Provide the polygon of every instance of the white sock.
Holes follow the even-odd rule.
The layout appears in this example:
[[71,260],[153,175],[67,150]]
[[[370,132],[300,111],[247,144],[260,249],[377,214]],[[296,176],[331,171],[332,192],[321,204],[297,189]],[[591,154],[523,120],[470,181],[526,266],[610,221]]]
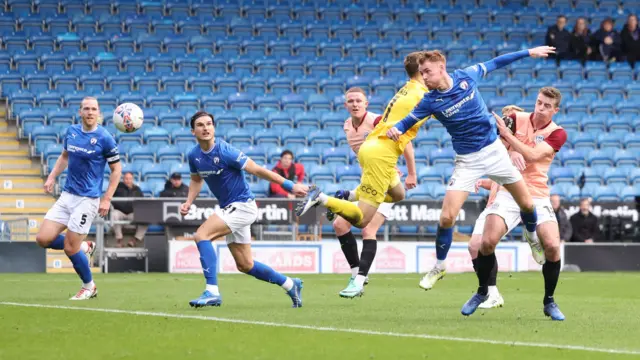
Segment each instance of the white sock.
[[497,287],[498,286],[488,286],[488,294],[491,295],[497,295],[499,293]]
[[93,289],[95,286],[95,284],[93,280],[88,283],[84,283],[83,285],[83,288],[88,289]]
[[89,246],[87,242],[85,241],[84,240],[81,244],[81,251],[85,253],[89,250]]
[[293,288],[294,284],[292,279],[289,277],[287,277],[285,281],[281,286],[285,291],[289,291]]
[[357,274],[354,281],[358,286],[362,287],[364,286],[364,282],[366,278],[366,276],[361,275]]
[[359,267],[353,267],[355,268],[351,268],[352,277],[354,278],[358,275],[359,269]]
[[325,206],[327,205],[328,197],[326,194],[322,193],[321,192],[318,196],[318,198],[321,204]]
[[352,189],[349,193],[349,196],[348,201],[353,202],[357,201],[356,200],[356,194],[357,188],[353,190]]
[[446,260],[437,260],[436,265],[439,269],[445,269],[446,267],[446,263],[445,265]]
[[206,286],[206,290],[213,294],[213,295],[218,296],[220,295],[218,285],[211,285],[207,284]]

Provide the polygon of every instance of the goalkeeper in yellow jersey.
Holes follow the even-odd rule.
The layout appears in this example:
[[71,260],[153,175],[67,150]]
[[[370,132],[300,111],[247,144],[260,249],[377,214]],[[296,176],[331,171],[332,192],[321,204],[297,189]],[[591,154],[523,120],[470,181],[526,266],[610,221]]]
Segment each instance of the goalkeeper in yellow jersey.
[[[304,201],[300,203],[296,210],[297,215],[301,216],[314,206],[321,205],[343,218],[356,227],[363,228],[369,223],[376,213],[380,204],[384,202],[397,202],[405,199],[405,190],[402,184],[396,168],[399,157],[403,154],[408,143],[416,137],[418,130],[427,118],[421,120],[405,133],[401,137],[397,142],[390,139],[386,136],[387,131],[410,113],[421,100],[428,90],[425,85],[419,70],[419,60],[424,52],[413,52],[405,57],[404,64],[409,80],[396,94],[387,106],[381,118],[360,148],[358,154],[358,160],[362,169],[362,174],[360,184],[355,192],[350,192],[346,200],[326,195],[317,187],[311,187],[307,196]],[[363,295],[363,285],[376,252],[377,245],[376,241],[365,241],[363,245],[358,274],[345,290],[339,294],[343,297],[351,298]],[[358,205],[351,202],[358,201]]]

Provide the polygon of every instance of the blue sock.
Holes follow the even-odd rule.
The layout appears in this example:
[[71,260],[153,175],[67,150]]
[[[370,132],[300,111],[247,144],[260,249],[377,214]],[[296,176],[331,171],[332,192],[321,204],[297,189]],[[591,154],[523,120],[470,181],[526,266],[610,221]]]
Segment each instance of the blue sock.
[[271,283],[274,283],[278,285],[282,285],[286,280],[286,276],[285,276],[266,265],[257,261],[254,261],[254,266],[247,274],[251,275],[260,280]]
[[217,257],[212,245],[212,241],[199,241],[197,245],[200,255],[200,260],[203,270],[203,272],[207,285],[218,285],[217,274]]
[[534,232],[536,231],[537,221],[537,213],[535,207],[531,213],[521,211],[521,217],[524,224],[528,232]]
[[452,242],[453,228],[443,228],[438,225],[436,237],[436,253],[437,259],[442,261],[446,259],[449,250]]
[[65,236],[61,234],[59,234],[54,240],[54,241],[49,244],[48,248],[59,250],[63,250],[64,248],[64,244]]
[[69,257],[77,274],[78,274],[84,284],[90,283],[92,280],[92,276],[87,257],[83,251],[78,251],[77,253]]

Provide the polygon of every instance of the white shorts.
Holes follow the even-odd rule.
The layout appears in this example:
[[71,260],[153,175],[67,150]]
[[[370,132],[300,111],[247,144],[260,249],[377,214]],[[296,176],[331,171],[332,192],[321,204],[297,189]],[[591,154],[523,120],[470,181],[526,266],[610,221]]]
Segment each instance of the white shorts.
[[222,219],[232,232],[232,233],[226,236],[226,240],[227,244],[234,243],[243,244],[247,244],[251,243],[251,235],[250,226],[258,220],[258,209],[254,200],[250,200],[246,202],[235,202],[230,204],[215,213]]
[[[490,208],[486,208],[479,216],[476,221],[473,230],[472,235],[483,235],[484,228],[485,226],[486,218],[489,213]],[[511,218],[508,222],[505,218],[505,223],[507,226],[507,234],[511,232],[514,228],[518,226],[520,222],[520,216]]]
[[[503,218],[508,227],[509,225],[515,223],[517,225],[520,221],[521,217],[520,212],[520,208],[509,192],[499,191],[494,202],[487,210],[487,214],[494,214]],[[551,221],[557,223],[557,219],[549,198],[533,198],[534,205],[537,213],[537,225]],[[513,229],[510,227],[509,231]]]
[[88,234],[93,220],[97,216],[99,207],[100,199],[79,196],[66,192],[62,192],[61,196],[45,215],[45,219],[57,222],[66,226],[70,231],[84,235]]
[[507,150],[500,140],[497,139],[493,144],[489,145],[477,152],[464,155],[456,155],[455,162],[455,168],[447,187],[447,190],[456,190],[470,192],[474,192],[477,180],[485,176],[501,185],[514,183],[522,179],[522,175],[520,173],[512,163]]
[[391,213],[394,203],[389,203],[383,202],[385,203],[381,203],[376,211],[385,217],[385,219],[388,219]]

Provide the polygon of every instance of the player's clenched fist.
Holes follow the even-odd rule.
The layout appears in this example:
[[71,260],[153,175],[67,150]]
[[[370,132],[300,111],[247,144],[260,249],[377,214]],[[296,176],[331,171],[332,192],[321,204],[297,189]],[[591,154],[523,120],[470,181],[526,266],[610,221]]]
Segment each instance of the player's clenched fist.
[[52,193],[55,183],[55,179],[50,179],[49,177],[45,183],[43,187],[44,187],[44,191],[47,193]]
[[309,188],[307,185],[301,184],[294,184],[291,192],[297,196],[306,196]]
[[396,127],[391,127],[387,132],[387,137],[397,142],[402,134]]
[[189,210],[191,206],[191,203],[183,203],[180,207],[180,211],[181,215],[185,216],[186,215],[189,213]]

